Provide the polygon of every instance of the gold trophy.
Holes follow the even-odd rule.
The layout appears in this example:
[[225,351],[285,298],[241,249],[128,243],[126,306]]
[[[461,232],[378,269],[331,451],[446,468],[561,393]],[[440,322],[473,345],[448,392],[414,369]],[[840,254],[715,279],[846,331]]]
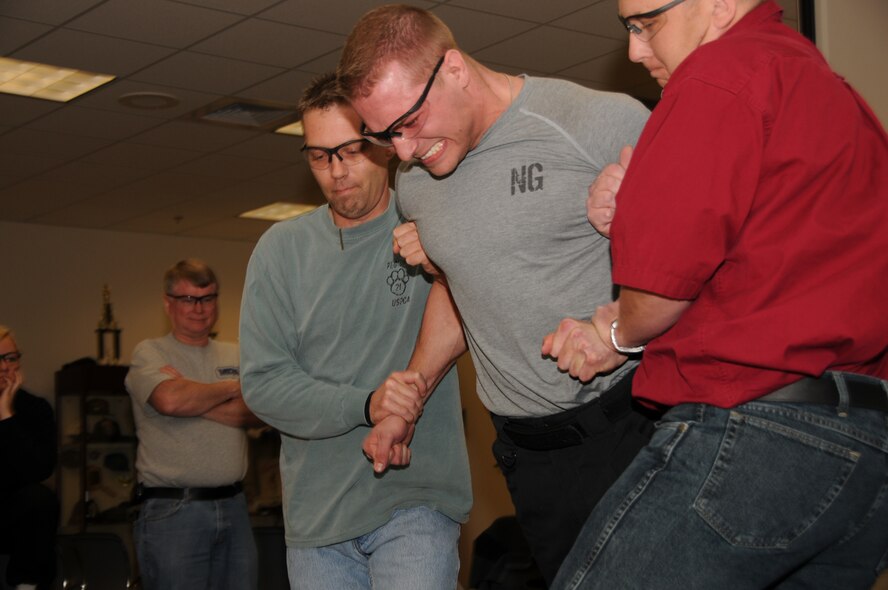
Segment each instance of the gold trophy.
[[96,331],[98,339],[98,356],[97,360],[100,365],[115,365],[119,364],[120,358],[120,335],[121,329],[118,327],[113,315],[110,290],[106,283],[103,287],[103,300],[101,317],[99,321]]

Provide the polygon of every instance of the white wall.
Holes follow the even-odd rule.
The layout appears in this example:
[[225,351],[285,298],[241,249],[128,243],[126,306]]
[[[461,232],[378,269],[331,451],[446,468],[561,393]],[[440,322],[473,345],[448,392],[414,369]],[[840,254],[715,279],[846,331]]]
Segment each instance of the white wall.
[[885,33],[885,28],[888,24],[888,0],[815,0],[816,43],[818,47],[835,70],[846,78],[867,101],[885,127],[888,123],[888,67],[885,62],[888,55],[888,37]]
[[162,335],[169,330],[162,306],[162,275],[172,264],[185,257],[201,257],[214,269],[220,282],[220,319],[216,326],[219,340],[237,340],[239,310],[246,266],[253,247],[253,243],[175,237],[0,222],[0,324],[8,325],[16,334],[19,346],[24,353],[25,388],[52,401],[54,372],[64,364],[83,357],[97,356],[96,327],[101,316],[103,284],[109,284],[115,320],[122,329],[121,342],[122,363],[127,364],[133,347],[143,339]]

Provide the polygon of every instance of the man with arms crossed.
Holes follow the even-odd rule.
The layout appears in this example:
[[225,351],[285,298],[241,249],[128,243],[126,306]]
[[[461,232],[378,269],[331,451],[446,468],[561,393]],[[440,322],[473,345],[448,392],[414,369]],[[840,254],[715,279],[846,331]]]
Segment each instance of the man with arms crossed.
[[398,372],[399,381],[386,376],[405,367],[418,334],[432,279],[392,252],[392,230],[402,222],[387,182],[391,150],[372,145],[359,134],[360,120],[339,91],[333,74],[316,79],[300,101],[305,133],[303,152],[328,204],[306,215],[274,225],[259,241],[249,263],[241,315],[244,396],[254,412],[282,432],[281,464],[290,588],[350,590],[377,588],[388,590],[449,589],[457,587],[459,523],[466,521],[471,505],[471,490],[456,371],[449,371],[426,406],[412,445],[417,458],[407,467],[376,475],[359,449],[369,427],[393,413],[413,420],[421,407],[401,390],[415,386],[426,392],[425,384]]
[[[677,0],[661,6],[651,0],[620,0],[619,13],[630,34],[630,59],[650,65],[652,58],[663,63],[668,80],[662,98],[626,167],[612,228],[615,282],[623,286],[617,303],[599,308],[591,324],[566,319],[542,347],[578,376],[613,368],[581,360],[596,346],[624,350],[648,344],[633,387],[635,396],[670,407],[652,440],[595,509],[555,582],[555,588],[869,588],[888,563],[888,338],[885,291],[888,283],[888,136],[865,102],[832,70],[810,42],[780,23],[780,8],[770,0]],[[589,212],[603,230],[608,225],[606,186],[596,187]],[[609,181],[613,190],[620,179],[619,169]]]
[[[647,117],[647,109],[627,96],[596,92],[564,81],[512,76],[489,70],[459,50],[448,27],[427,10],[392,4],[369,12],[355,26],[344,49],[338,72],[371,140],[392,146],[406,163],[398,174],[398,203],[407,218],[414,220],[429,257],[443,270],[447,280],[434,283],[426,309],[420,339],[409,367],[433,385],[441,372],[466,350],[462,327],[478,373],[478,394],[493,416],[498,435],[493,451],[508,483],[519,521],[544,576],[551,581],[595,501],[648,439],[651,428],[647,419],[631,409],[627,377],[635,363],[587,383],[579,383],[540,355],[539,342],[564,314],[590,318],[596,306],[612,301],[608,244],[586,221],[584,199],[589,183],[626,143],[634,143]],[[374,433],[369,442],[382,442],[376,469],[386,467],[385,440]],[[460,312],[453,310],[450,292]]]
[[247,443],[244,427],[262,425],[243,403],[238,375],[238,345],[218,342],[209,338],[217,319],[219,285],[213,270],[199,259],[184,259],[169,269],[164,276],[164,306],[172,331],[162,338],[146,340],[135,346],[125,384],[133,400],[133,410],[139,443],[136,462],[139,484],[135,498],[143,503],[133,531],[143,587],[150,590],[209,588],[239,590],[257,587],[257,555],[246,501],[240,484],[247,470]]

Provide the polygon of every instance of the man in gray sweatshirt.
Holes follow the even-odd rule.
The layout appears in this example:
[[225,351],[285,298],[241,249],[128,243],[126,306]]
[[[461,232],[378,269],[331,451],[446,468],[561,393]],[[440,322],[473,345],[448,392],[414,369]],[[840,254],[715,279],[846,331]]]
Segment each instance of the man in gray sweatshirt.
[[418,333],[432,279],[392,252],[392,230],[402,222],[387,183],[391,151],[371,144],[359,135],[360,119],[337,90],[335,78],[329,74],[314,81],[300,103],[305,131],[304,155],[328,203],[311,213],[274,225],[258,243],[249,263],[241,312],[240,340],[244,399],[252,410],[282,433],[281,465],[289,574],[291,589],[374,588],[394,589],[455,588],[459,564],[457,549],[460,522],[466,521],[472,499],[456,371],[447,372],[423,412],[412,446],[418,457],[410,466],[375,475],[359,448],[371,425],[392,414],[413,418],[420,409],[403,390],[415,386],[425,391],[425,383],[413,383],[403,372],[388,380],[389,373],[405,368]]

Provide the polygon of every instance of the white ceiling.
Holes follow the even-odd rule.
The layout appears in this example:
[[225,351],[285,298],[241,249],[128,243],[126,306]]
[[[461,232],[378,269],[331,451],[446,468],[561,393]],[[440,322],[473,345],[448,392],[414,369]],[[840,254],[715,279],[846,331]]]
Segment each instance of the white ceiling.
[[[0,55],[115,75],[117,80],[67,104],[0,94],[0,220],[6,221],[247,241],[254,241],[270,224],[237,218],[237,214],[278,200],[319,203],[324,202],[299,154],[302,139],[261,131],[191,121],[191,113],[222,98],[236,98],[294,106],[307,83],[316,75],[334,68],[348,31],[363,12],[384,2],[376,0],[0,0]],[[431,9],[450,25],[461,47],[483,63],[500,71],[562,77],[593,88],[623,91],[645,99],[655,99],[660,91],[642,68],[626,60],[626,33],[616,19],[616,0],[416,0],[410,3]],[[146,110],[123,106],[117,99],[132,92],[162,92],[179,98],[178,106],[161,110]],[[795,0],[785,0],[787,21],[796,22]]]

